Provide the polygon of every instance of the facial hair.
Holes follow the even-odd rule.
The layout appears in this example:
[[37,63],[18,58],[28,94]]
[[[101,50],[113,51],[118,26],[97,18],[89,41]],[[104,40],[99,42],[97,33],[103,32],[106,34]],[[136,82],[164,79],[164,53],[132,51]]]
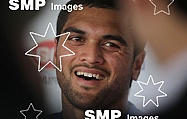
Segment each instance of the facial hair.
[[[107,70],[99,67],[97,66],[90,66],[86,64],[81,64],[79,65],[75,65],[69,68],[69,76],[65,76],[64,71],[60,72],[57,71],[57,76],[62,92],[62,93],[69,102],[75,107],[82,110],[93,109],[106,109],[110,107],[111,107],[111,105],[116,103],[121,99],[122,99],[125,93],[128,93],[129,85],[129,80],[125,80],[124,78],[124,82],[121,82],[122,79],[120,79],[125,77],[116,77],[116,78],[112,85],[108,86],[108,81],[106,81],[106,83],[102,88],[96,95],[86,94],[81,93],[81,92],[74,89],[73,90],[72,81],[73,70],[78,67],[94,68],[100,70],[101,70],[106,73],[109,78],[110,74],[110,71]],[[85,90],[89,90],[89,88],[87,87],[81,87],[85,89]],[[128,72],[123,72],[126,73]]]

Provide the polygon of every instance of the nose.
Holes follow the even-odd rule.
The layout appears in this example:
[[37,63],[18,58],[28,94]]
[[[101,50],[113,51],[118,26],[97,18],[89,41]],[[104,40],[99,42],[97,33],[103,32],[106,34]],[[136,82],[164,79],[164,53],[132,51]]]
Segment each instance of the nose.
[[103,64],[104,62],[104,57],[103,59],[101,48],[100,49],[99,45],[95,44],[86,44],[82,49],[80,54],[79,59],[81,62],[85,62],[89,64]]

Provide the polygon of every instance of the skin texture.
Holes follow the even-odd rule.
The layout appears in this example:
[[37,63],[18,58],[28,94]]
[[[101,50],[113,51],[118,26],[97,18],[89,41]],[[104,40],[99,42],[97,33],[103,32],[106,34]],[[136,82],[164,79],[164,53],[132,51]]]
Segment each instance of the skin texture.
[[[62,29],[62,33],[65,32],[69,32],[71,33],[68,39],[64,45],[76,53],[74,56],[66,57],[62,58],[62,72],[57,71],[57,76],[60,87],[62,91],[62,96],[63,114],[64,118],[74,119],[79,118],[79,119],[84,118],[84,110],[89,109],[117,109],[121,110],[124,115],[128,107],[127,100],[131,78],[132,79],[136,80],[139,74],[143,61],[145,54],[144,50],[138,55],[134,59],[134,49],[132,41],[132,36],[126,27],[124,31],[120,29],[119,15],[117,11],[108,9],[98,8],[92,8],[84,7],[83,11],[74,11],[70,14],[68,19],[65,25]],[[76,71],[82,71],[90,73],[99,74],[103,76],[101,80],[91,80],[87,81],[83,79],[78,78],[75,74]],[[59,56],[66,53],[62,48],[62,44],[66,36],[60,38],[59,43],[55,39],[56,47],[54,57],[54,63],[59,67]]]

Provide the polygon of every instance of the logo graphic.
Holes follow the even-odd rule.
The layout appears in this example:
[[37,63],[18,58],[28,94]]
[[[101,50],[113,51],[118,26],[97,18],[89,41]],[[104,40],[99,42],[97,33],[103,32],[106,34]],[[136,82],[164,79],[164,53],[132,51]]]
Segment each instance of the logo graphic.
[[[175,0],[169,0],[170,2],[168,4],[166,3],[167,4],[163,3],[163,0],[148,0],[152,3],[150,4],[153,4],[154,8],[154,15],[156,15],[162,12],[163,13],[168,14],[166,15],[170,15],[170,8],[169,8],[174,1]],[[157,7],[163,7],[161,8],[159,9],[161,10],[158,10],[159,8]],[[168,10],[163,10],[163,9],[167,9]],[[164,0],[166,1],[168,0]]]
[[[31,116],[31,114],[29,115],[28,111],[29,112],[33,112],[32,115],[33,117],[34,112],[36,116],[34,117],[37,119],[38,119],[38,116],[43,112],[40,110],[36,110],[31,102],[29,106],[26,110],[21,110],[20,112],[25,118],[23,119],[26,119],[26,115],[27,115]],[[36,114],[37,112],[37,116]],[[31,107],[33,108],[30,108]],[[25,113],[25,114],[24,115],[24,113]]]
[[[65,33],[58,35],[56,35],[53,28],[51,23],[49,23],[45,32],[44,35],[42,35],[32,32],[30,32],[30,34],[35,44],[35,46],[26,52],[25,55],[35,57],[39,58],[38,59],[38,70],[39,72],[44,69],[47,65],[51,64],[52,65],[57,69],[60,71],[62,71],[61,58],[64,57],[75,55],[75,53],[65,46],[66,41],[70,34],[70,32]],[[55,38],[56,37],[66,36],[66,37],[62,45],[63,48],[69,52],[70,52],[70,54],[66,54],[62,55],[58,58],[60,58],[60,67],[58,67],[53,63],[52,58],[43,59],[41,60],[41,58],[46,58],[44,57],[43,57],[42,52],[39,53],[40,55],[36,54],[38,53],[35,54],[29,52],[34,51],[34,49],[35,49],[39,46],[40,48],[42,45],[41,43],[40,46],[38,44],[36,41],[35,37],[41,38],[45,38],[47,34],[51,33],[49,31],[48,33],[49,27],[51,27],[52,32]],[[45,63],[42,62],[41,64],[41,61],[46,61],[45,62]]]
[[[158,98],[161,97],[166,97],[167,95],[167,94],[160,90],[160,89],[164,83],[164,81],[162,81],[155,83],[151,74],[148,79],[147,83],[141,82],[142,81],[137,81],[141,89],[141,90],[134,95],[134,96],[138,97],[142,97],[143,99],[143,107],[144,107],[150,102],[152,102],[156,107],[160,107],[159,106]],[[146,98],[145,94],[146,96],[146,91],[151,91],[153,92],[154,90],[154,93],[153,97],[149,97],[149,96],[148,94]]]

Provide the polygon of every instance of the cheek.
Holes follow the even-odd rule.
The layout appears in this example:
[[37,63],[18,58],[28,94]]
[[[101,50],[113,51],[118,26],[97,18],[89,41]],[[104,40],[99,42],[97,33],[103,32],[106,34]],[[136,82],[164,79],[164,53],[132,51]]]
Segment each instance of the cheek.
[[119,82],[123,81],[121,82],[124,82],[125,80],[126,84],[129,80],[130,82],[132,71],[132,58],[129,57],[131,56],[124,56],[118,57],[120,56],[114,56],[116,57],[112,57],[109,59],[108,57],[108,65],[111,71],[111,80],[108,81],[111,82],[109,81],[114,82],[116,81]]
[[131,68],[132,64],[132,58],[129,57],[131,56],[112,56],[111,58],[107,58],[108,65],[110,66],[110,70],[111,69],[118,72],[122,70],[126,70]]
[[[62,72],[59,72],[60,75],[64,75],[66,79],[67,77],[68,79],[69,73],[69,67],[71,67],[71,63],[73,60],[75,56],[73,55],[74,56],[69,56],[61,57],[61,56],[69,53],[70,52],[66,52],[63,47],[63,50],[62,48],[58,48],[57,51],[56,63],[59,68],[61,64],[62,68]],[[60,61],[61,59],[61,63],[60,65]]]
[[67,76],[68,73],[70,76],[70,68],[72,67],[74,59],[75,59],[75,56],[69,56],[67,57],[63,57],[61,58],[62,68],[62,72],[63,70],[62,74],[63,73]]
[[[61,59],[62,71],[60,72],[61,71],[57,71],[57,79],[61,88],[64,87],[64,84],[67,83],[70,78],[69,64],[70,65],[71,64],[70,61],[70,57],[62,57]],[[60,67],[60,60],[58,57],[58,67]]]
[[[69,50],[67,50],[67,49],[62,46],[62,42],[63,41],[59,42],[57,49],[57,57],[56,58],[58,62],[56,63],[60,65],[60,61],[61,59],[62,67],[66,66],[66,65],[70,60],[71,62],[71,60],[74,55],[72,55],[73,53],[69,51],[70,49],[72,52],[72,49],[71,49],[65,45],[66,46]],[[72,56],[67,56],[70,55]]]

